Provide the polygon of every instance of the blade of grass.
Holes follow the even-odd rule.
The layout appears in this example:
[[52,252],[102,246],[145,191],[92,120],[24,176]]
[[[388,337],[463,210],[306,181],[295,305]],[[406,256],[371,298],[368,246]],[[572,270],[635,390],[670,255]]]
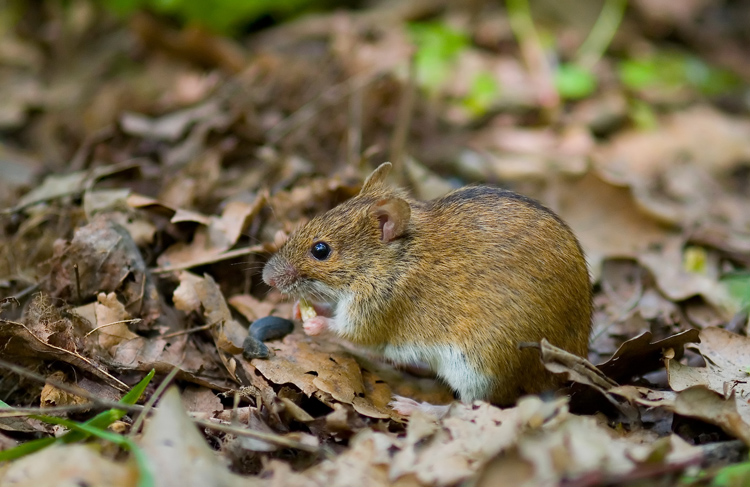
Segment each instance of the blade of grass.
[[0,461],[10,461],[30,454],[40,450],[56,442],[58,438],[52,437],[48,437],[44,438],[41,438],[28,441],[6,450],[0,451]]
[[153,487],[155,483],[152,467],[146,455],[134,441],[128,437],[84,423],[80,424],[67,419],[49,416],[39,416],[39,420],[52,424],[60,425],[65,427],[76,433],[86,436],[93,436],[113,443],[133,453],[139,472],[139,476],[138,487]]
[[[79,441],[86,439],[89,435],[83,432],[71,428],[69,432],[59,438],[43,438],[29,441],[8,450],[0,451],[0,461],[9,461],[29,454],[37,451],[58,441],[67,444]],[[124,416],[126,411],[119,409],[112,409],[102,412],[82,424],[84,425],[101,429],[107,427]],[[145,389],[153,378],[156,371],[152,369],[141,381],[128,391],[119,402],[123,404],[132,405],[136,403]],[[53,424],[59,424],[45,420],[51,416],[37,415],[30,415],[29,417]],[[11,408],[8,404],[0,400],[0,408]]]

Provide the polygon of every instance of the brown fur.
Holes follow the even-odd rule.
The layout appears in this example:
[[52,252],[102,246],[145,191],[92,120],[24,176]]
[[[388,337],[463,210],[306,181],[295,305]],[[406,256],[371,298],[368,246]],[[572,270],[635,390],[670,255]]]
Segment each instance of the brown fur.
[[[359,195],[309,222],[293,235],[269,263],[263,277],[273,276],[283,291],[315,299],[312,282],[319,281],[328,289],[354,295],[350,311],[353,332],[344,336],[354,343],[377,348],[387,344],[413,343],[457,346],[476,370],[492,378],[492,391],[482,398],[500,404],[512,404],[522,393],[535,393],[558,386],[558,379],[544,370],[535,351],[518,349],[519,342],[539,342],[542,338],[579,356],[586,356],[591,323],[591,287],[583,253],[573,233],[558,217],[538,203],[513,192],[481,186],[462,188],[434,201],[422,202],[411,199],[402,191],[389,188],[384,180],[390,166],[383,165],[369,177]],[[317,241],[327,242],[334,251],[324,262],[313,259],[309,249]],[[391,218],[397,234],[390,240],[383,241],[382,218]],[[336,296],[316,296],[323,301],[337,301]],[[404,213],[401,201],[409,204]]]

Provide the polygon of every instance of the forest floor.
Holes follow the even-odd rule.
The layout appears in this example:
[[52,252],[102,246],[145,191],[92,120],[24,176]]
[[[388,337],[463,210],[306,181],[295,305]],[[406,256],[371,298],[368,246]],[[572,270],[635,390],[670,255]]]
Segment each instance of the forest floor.
[[[750,485],[750,346],[748,312],[750,296],[750,6],[747,2],[633,0],[534,2],[530,17],[522,2],[467,2],[464,7],[442,0],[375,2],[365,9],[318,13],[228,38],[144,12],[118,19],[91,1],[77,0],[20,9],[13,1],[1,7],[0,43],[0,401],[0,485],[518,486],[551,485]],[[412,374],[330,337],[307,337],[298,322],[290,335],[266,342],[270,358],[250,358],[243,348],[250,323],[269,315],[291,318],[293,303],[261,281],[261,267],[294,228],[358,193],[363,178],[383,161],[393,161],[397,181],[425,200],[466,184],[483,183],[509,188],[544,202],[569,224],[584,247],[594,285],[594,315],[588,363],[545,349],[539,359],[571,380],[556,397],[523,397],[514,408],[455,402],[446,417],[400,416],[388,406],[394,393],[439,405],[452,402],[454,394],[432,377]]]

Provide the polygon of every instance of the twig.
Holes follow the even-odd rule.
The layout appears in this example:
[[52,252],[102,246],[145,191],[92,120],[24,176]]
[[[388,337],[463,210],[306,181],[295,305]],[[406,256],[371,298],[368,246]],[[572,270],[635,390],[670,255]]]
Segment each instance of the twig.
[[162,335],[158,338],[169,338],[182,335],[196,332],[206,330],[212,327],[221,322],[221,320],[217,320],[217,321],[200,326],[188,329],[170,333],[168,334]]
[[606,0],[598,17],[588,36],[578,50],[576,64],[586,69],[591,69],[599,60],[611,42],[621,22],[627,4],[627,0]]
[[403,184],[405,181],[404,155],[406,143],[411,125],[416,89],[416,64],[413,56],[409,64],[409,71],[407,83],[402,94],[399,104],[396,122],[394,129],[390,151],[390,159],[394,168],[394,172],[397,176],[399,184]]
[[22,376],[42,383],[46,383],[75,396],[82,397],[99,406],[106,408],[122,409],[131,412],[137,412],[142,410],[143,406],[129,405],[114,401],[103,399],[83,389],[74,387],[54,379],[48,378],[24,368],[4,360],[0,359],[0,366]]
[[255,253],[261,253],[265,251],[263,245],[254,245],[256,246],[247,247],[224,252],[220,254],[202,259],[198,259],[193,261],[168,266],[152,268],[150,271],[155,274],[160,274],[187,269],[217,262]]
[[[35,340],[42,344],[43,346],[74,357],[79,361],[92,368],[89,370],[104,380],[112,382],[108,385],[123,392],[128,390],[129,386],[99,367],[88,359],[79,354],[58,346],[53,345],[40,338],[29,329],[25,324],[8,320],[0,319],[0,324],[6,324],[18,326],[22,328]],[[12,365],[8,362],[2,362]]]
[[71,405],[33,408],[31,407],[25,408],[13,407],[0,409],[0,418],[23,417],[31,415],[60,415],[72,412],[85,412],[95,408],[96,406],[90,403],[78,404]]
[[521,54],[526,64],[533,82],[536,86],[538,99],[541,106],[545,108],[553,108],[558,106],[560,102],[558,93],[553,83],[553,77],[551,67],[546,58],[542,43],[536,30],[531,16],[531,12],[528,0],[506,0],[509,22],[520,48]]
[[363,88],[353,90],[349,100],[349,118],[347,142],[347,156],[349,167],[358,167],[361,156],[362,130]]
[[89,335],[102,328],[122,323],[138,323],[142,321],[140,318],[134,318],[136,319],[131,319],[121,320],[109,323],[96,327],[85,334],[84,337],[88,337]]
[[254,430],[232,426],[200,419],[194,418],[193,421],[200,426],[214,430],[239,436],[251,437],[257,439],[280,446],[289,448],[293,448],[313,453],[318,453],[322,451],[321,447],[317,446],[308,445],[299,441],[288,438],[284,436],[271,433],[262,432]]
[[78,304],[82,303],[82,296],[80,282],[79,267],[77,263],[73,265],[73,267],[75,276]]

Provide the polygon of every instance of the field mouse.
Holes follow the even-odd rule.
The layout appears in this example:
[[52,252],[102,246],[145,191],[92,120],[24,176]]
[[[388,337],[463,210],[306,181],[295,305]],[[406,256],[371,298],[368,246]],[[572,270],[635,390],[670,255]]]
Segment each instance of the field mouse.
[[[510,191],[486,186],[468,186],[431,201],[419,201],[385,183],[391,164],[383,163],[366,179],[358,195],[310,221],[294,232],[263,269],[263,280],[283,293],[314,302],[327,316],[316,316],[303,322],[306,333],[315,335],[325,328],[359,346],[367,347],[398,363],[425,363],[465,401],[486,400],[499,405],[512,405],[519,396],[558,387],[561,379],[545,371],[535,350],[519,350],[519,342],[539,342],[543,337],[559,347],[583,357],[587,354],[592,312],[590,279],[582,250],[572,231],[557,215],[534,200]],[[407,414],[411,406],[402,400],[396,409]]]

